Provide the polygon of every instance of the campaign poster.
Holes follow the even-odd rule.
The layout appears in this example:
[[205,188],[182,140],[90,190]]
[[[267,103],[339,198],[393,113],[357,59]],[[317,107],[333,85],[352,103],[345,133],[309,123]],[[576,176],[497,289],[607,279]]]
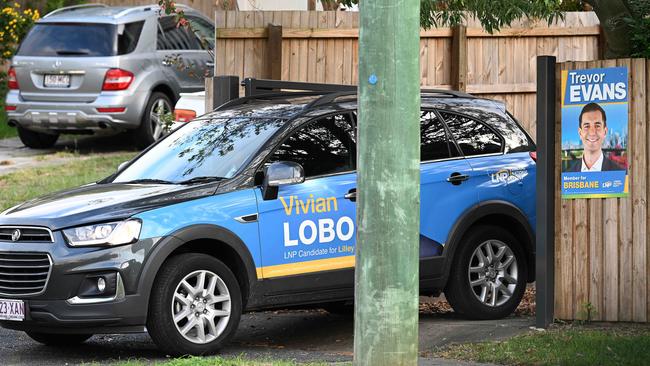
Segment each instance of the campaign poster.
[[628,170],[629,166],[628,149],[628,69],[624,67],[612,67],[580,70],[563,70],[561,82],[562,93],[561,110],[562,172],[561,177],[562,199],[623,197],[628,196],[629,188]]

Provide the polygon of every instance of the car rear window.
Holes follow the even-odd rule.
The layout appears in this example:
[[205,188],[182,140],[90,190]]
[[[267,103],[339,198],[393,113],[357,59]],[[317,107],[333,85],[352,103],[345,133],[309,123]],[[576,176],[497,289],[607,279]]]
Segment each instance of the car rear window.
[[135,22],[121,25],[96,23],[46,23],[36,24],[29,33],[20,46],[17,55],[22,56],[86,57],[100,57],[120,55],[132,52],[136,47],[144,22]]

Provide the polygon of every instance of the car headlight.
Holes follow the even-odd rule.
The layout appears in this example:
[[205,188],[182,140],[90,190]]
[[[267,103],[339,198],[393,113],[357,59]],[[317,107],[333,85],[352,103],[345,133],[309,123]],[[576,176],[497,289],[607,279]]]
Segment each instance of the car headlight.
[[140,220],[130,219],[124,221],[98,224],[72,228],[63,230],[64,234],[71,246],[115,245],[120,245],[133,243],[139,239],[140,232],[142,224]]

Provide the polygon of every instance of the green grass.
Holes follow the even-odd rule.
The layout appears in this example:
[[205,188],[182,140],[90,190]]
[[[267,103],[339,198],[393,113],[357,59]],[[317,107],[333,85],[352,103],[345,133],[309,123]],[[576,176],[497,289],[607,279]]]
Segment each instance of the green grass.
[[120,163],[133,157],[136,153],[122,153],[98,155],[80,156],[69,153],[63,153],[58,156],[52,157],[52,159],[59,158],[70,159],[70,161],[61,164],[23,169],[15,172],[0,176],[0,212],[21,202],[49,193],[96,181],[109,175],[116,171],[117,167]]
[[501,364],[516,365],[647,365],[650,346],[650,328],[621,328],[609,329],[563,328],[517,336],[505,341],[457,345],[449,348],[438,355],[440,357]]
[[[322,363],[297,363],[290,361],[260,361],[248,360],[241,357],[235,358],[207,357],[184,357],[153,363],[154,365],[167,366],[296,366],[300,365],[305,366],[323,366],[328,364]],[[117,366],[143,366],[153,364],[149,361],[145,360],[130,360],[116,363]]]

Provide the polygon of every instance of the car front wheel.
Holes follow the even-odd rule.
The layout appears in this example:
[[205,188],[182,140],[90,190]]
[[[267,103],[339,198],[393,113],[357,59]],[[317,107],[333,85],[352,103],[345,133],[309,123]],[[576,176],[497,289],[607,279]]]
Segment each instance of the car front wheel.
[[191,253],[173,257],[166,262],[158,275],[152,291],[147,326],[150,335],[159,348],[167,353],[175,356],[186,355],[201,355],[214,353],[220,349],[234,333],[238,325],[242,311],[241,294],[238,283],[233,273],[224,263],[208,255]]
[[470,231],[464,239],[453,260],[449,278],[445,291],[445,296],[454,310],[469,318],[476,319],[495,319],[504,317],[512,313],[519,304],[525,291],[527,274],[526,260],[522,247],[513,235],[500,227],[488,226],[479,226]]

